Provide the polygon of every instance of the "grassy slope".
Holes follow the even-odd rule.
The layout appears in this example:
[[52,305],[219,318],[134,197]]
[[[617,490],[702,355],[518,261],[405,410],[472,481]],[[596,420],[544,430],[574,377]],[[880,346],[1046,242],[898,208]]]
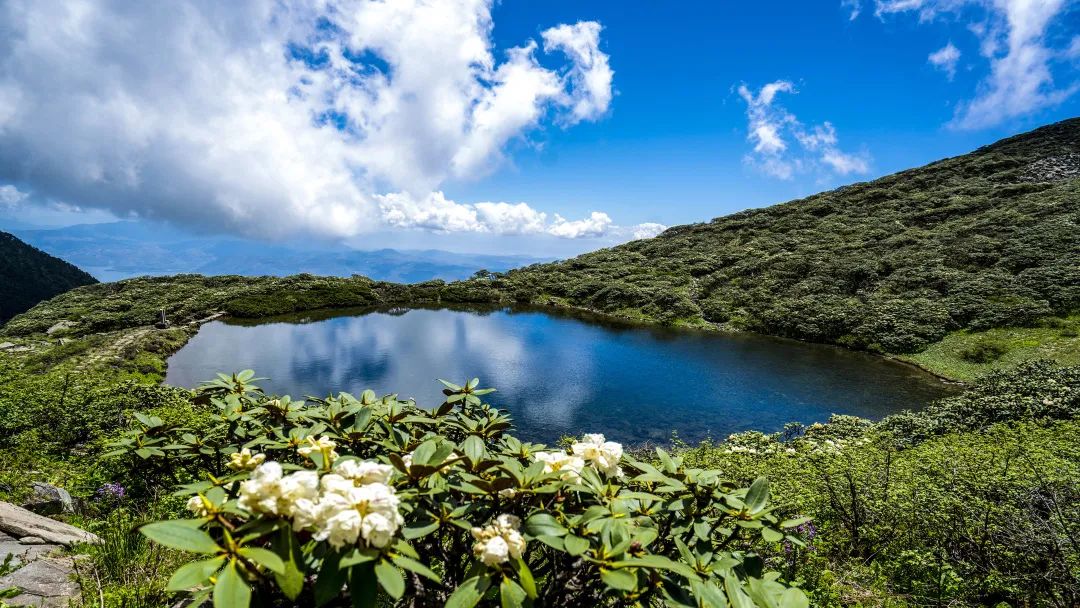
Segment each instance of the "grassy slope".
[[0,323],[31,308],[36,304],[76,287],[96,283],[96,279],[73,265],[30,246],[8,233],[0,232]]
[[[508,273],[499,285],[519,299],[552,302],[657,322],[700,326],[708,324],[899,354],[918,351],[958,331],[1038,325],[1044,318],[1069,315],[1080,307],[1080,127],[1080,119],[1073,119],[999,142],[970,154],[783,204],[722,217],[707,223],[675,227],[655,238],[587,254],[562,262],[534,266]],[[952,361],[939,366],[940,354],[914,359],[943,373],[953,373]],[[1063,178],[1047,170],[1048,165],[1064,164],[1075,170]],[[1057,345],[1073,353],[1079,347],[1074,340]]]

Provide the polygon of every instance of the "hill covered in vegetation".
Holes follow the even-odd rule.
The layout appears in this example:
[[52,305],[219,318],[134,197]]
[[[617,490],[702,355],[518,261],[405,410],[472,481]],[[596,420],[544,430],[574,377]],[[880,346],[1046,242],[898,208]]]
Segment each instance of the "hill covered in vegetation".
[[0,324],[37,304],[76,287],[98,282],[92,276],[71,264],[26,244],[9,233],[0,232]]
[[703,223],[674,227],[656,237],[558,262],[512,271],[494,283],[517,300],[563,304],[662,323],[694,325],[713,324],[805,340],[894,353],[913,353],[945,338],[951,331],[1034,325],[1049,317],[1064,317],[1080,308],[1080,119],[1071,119],[986,146],[972,153],[783,204],[734,214]]

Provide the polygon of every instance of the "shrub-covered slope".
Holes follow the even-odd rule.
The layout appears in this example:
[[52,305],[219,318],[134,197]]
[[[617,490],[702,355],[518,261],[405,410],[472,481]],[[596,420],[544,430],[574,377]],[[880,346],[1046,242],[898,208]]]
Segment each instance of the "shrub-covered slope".
[[943,338],[950,330],[1026,325],[1048,315],[1063,315],[1080,307],[1080,119],[1072,119],[998,142],[966,155],[783,204],[722,217],[706,223],[674,227],[657,237],[587,254],[570,260],[512,271],[500,283],[518,299],[545,300],[669,323],[719,323],[775,335],[900,353],[916,351]]
[[73,288],[98,282],[92,276],[71,264],[28,245],[7,232],[0,232],[0,324],[16,315],[29,309],[39,302],[46,300]]

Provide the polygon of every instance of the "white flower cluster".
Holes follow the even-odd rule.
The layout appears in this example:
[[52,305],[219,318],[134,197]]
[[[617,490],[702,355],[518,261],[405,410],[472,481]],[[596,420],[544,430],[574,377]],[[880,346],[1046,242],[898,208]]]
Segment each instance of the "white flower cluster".
[[516,559],[521,557],[525,549],[526,541],[519,531],[520,521],[518,517],[508,514],[500,514],[494,522],[482,528],[478,527],[472,528],[471,532],[476,541],[473,547],[474,555],[480,559],[485,565],[494,566],[507,562],[512,558]]
[[622,469],[618,466],[623,454],[623,446],[616,442],[606,441],[604,434],[585,434],[581,442],[575,442],[571,448],[574,455],[580,457],[606,475],[611,476],[622,476]]
[[255,513],[291,518],[295,528],[313,531],[313,539],[327,542],[336,548],[356,544],[362,539],[366,545],[380,548],[388,545],[404,521],[399,511],[399,500],[389,482],[394,470],[391,466],[373,462],[348,459],[339,462],[332,472],[320,477],[313,471],[299,471],[283,477],[281,466],[275,462],[268,462],[258,467],[249,479],[241,484],[238,507]]
[[558,473],[560,478],[565,481],[575,482],[580,480],[581,472],[587,464],[608,476],[622,476],[622,469],[618,466],[623,454],[623,446],[617,442],[606,441],[604,434],[585,434],[581,441],[572,444],[570,454],[563,452],[537,452],[533,456],[536,461],[545,462],[545,473]]
[[234,471],[252,471],[265,461],[265,454],[259,453],[253,453],[250,449],[245,447],[239,452],[234,453],[230,455],[230,460],[227,466]]

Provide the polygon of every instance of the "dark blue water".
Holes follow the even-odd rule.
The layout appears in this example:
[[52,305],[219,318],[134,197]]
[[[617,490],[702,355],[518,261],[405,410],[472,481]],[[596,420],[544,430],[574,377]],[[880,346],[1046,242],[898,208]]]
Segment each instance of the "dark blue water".
[[296,397],[346,391],[356,394],[366,388],[413,398],[427,408],[442,402],[440,377],[459,383],[472,376],[499,390],[488,401],[511,412],[522,438],[550,442],[564,436],[598,431],[622,442],[668,441],[674,432],[690,442],[749,429],[776,431],[789,421],[824,421],[833,412],[877,419],[905,408],[916,409],[953,390],[931,376],[905,365],[837,348],[758,336],[663,330],[532,311],[494,310],[489,312],[415,309],[317,318],[307,316],[251,325],[211,322],[168,361],[167,383],[190,388],[218,373],[249,368],[268,378],[263,389]]

